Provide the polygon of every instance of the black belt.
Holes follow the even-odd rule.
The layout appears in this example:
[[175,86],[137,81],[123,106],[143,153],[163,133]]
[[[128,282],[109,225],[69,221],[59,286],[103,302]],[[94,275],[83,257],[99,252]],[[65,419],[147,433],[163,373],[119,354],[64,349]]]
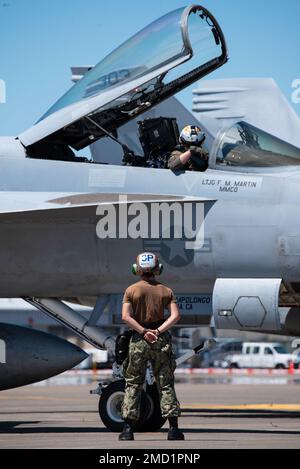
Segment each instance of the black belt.
[[141,325],[146,329],[155,330],[161,326],[165,321],[164,319],[162,320],[150,323],[142,323]]

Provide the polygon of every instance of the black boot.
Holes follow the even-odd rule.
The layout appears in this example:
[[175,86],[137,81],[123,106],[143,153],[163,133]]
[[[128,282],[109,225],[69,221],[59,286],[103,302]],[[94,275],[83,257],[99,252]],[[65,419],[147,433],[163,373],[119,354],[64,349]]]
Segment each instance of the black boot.
[[168,434],[168,440],[183,440],[185,439],[184,435],[178,428],[178,418],[176,417],[170,417],[169,420],[170,428]]
[[119,436],[119,440],[124,441],[130,441],[134,440],[134,434],[133,432],[134,422],[130,420],[125,420],[125,421],[122,433]]

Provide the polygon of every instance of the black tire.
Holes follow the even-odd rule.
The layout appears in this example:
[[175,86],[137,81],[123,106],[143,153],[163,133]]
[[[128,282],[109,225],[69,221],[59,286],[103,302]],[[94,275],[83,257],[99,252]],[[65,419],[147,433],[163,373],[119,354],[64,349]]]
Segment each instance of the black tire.
[[239,367],[237,363],[231,363],[229,366],[230,369],[238,369]]
[[282,369],[286,369],[286,366],[283,364],[279,364],[275,366],[275,369],[281,370]]
[[[124,424],[121,414],[121,406],[123,401],[125,389],[125,380],[120,380],[113,382],[103,390],[103,391],[99,401],[99,414],[102,421],[107,428],[113,432],[121,432]],[[147,397],[145,392],[143,390],[141,400],[141,406],[140,419],[136,427],[136,431],[141,431],[147,417],[150,413],[151,408],[149,399]]]
[[161,429],[165,423],[166,419],[162,417],[161,413],[160,404],[159,394],[156,383],[152,385],[147,387],[146,394],[147,398],[150,402],[150,407],[148,415],[146,420],[141,427],[140,431],[145,432],[155,432]]

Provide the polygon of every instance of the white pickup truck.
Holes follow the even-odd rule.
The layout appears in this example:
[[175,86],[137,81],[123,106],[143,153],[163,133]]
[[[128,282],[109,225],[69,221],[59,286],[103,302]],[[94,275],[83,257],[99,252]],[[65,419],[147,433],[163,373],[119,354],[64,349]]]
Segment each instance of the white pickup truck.
[[227,367],[234,368],[265,368],[286,369],[290,367],[292,361],[297,369],[299,366],[299,359],[292,354],[288,353],[284,346],[278,343],[257,343],[247,342],[243,344],[241,354],[233,354],[226,356],[225,361]]

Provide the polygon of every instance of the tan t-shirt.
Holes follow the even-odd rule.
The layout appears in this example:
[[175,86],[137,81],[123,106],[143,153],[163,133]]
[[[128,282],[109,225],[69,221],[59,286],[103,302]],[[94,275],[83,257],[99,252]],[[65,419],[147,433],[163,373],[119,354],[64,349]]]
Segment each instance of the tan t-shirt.
[[130,303],[132,306],[134,319],[140,324],[143,325],[149,323],[156,322],[164,319],[164,311],[170,303],[176,303],[176,297],[171,289],[161,284],[154,279],[149,280],[142,280],[134,284],[127,289],[124,294],[123,303]]

